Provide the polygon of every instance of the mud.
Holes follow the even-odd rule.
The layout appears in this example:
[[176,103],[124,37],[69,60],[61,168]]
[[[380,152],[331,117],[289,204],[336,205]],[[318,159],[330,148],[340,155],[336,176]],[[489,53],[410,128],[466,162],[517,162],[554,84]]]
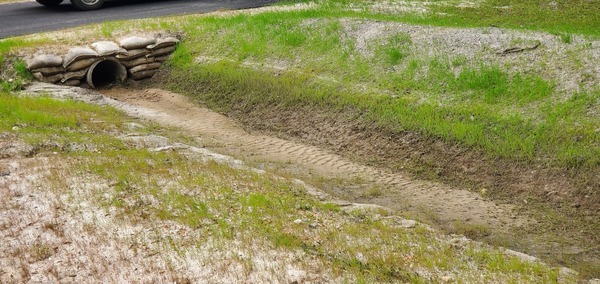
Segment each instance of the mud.
[[[141,90],[118,90],[104,91],[104,94],[114,99],[155,111],[161,114],[142,114],[143,117],[167,125],[183,128],[191,134],[217,141],[220,148],[229,154],[240,155],[249,160],[274,163],[290,168],[300,169],[318,176],[343,178],[381,186],[386,195],[376,198],[392,198],[393,202],[384,202],[386,206],[399,211],[404,211],[416,208],[429,211],[437,216],[443,222],[451,223],[459,220],[469,224],[478,224],[499,227],[518,227],[532,221],[518,216],[511,206],[498,204],[481,198],[478,194],[463,189],[450,187],[440,183],[417,180],[401,174],[357,163],[331,152],[320,148],[261,134],[248,132],[235,122],[225,116],[197,106],[185,96],[157,89]],[[337,194],[348,195],[341,192]]]

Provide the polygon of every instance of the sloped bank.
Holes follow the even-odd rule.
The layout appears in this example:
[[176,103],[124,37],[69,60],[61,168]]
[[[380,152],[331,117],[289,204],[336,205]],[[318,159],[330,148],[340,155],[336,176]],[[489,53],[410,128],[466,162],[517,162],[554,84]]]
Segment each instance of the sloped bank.
[[[494,227],[490,232],[478,232],[476,228],[461,228],[460,224],[436,224],[452,232],[463,230],[473,233],[472,237],[497,244],[506,245],[540,257],[549,262],[567,264],[578,268],[588,275],[597,276],[600,262],[598,247],[589,245],[600,243],[596,233],[600,227],[597,217],[599,213],[599,196],[593,190],[599,183],[596,169],[578,171],[539,164],[502,159],[487,155],[478,150],[455,143],[429,137],[417,132],[398,129],[375,118],[368,107],[336,95],[337,90],[333,87],[311,81],[304,77],[284,73],[277,76],[266,72],[249,69],[241,70],[239,66],[218,63],[210,66],[189,66],[179,69],[172,69],[169,75],[161,77],[160,83],[165,83],[173,90],[187,94],[237,119],[251,129],[267,131],[279,136],[326,148],[356,161],[396,171],[407,171],[419,177],[442,181],[478,192],[485,198],[513,204],[539,223],[521,229],[517,232]],[[343,196],[348,199],[385,205],[395,199],[385,196],[370,199],[359,196]],[[393,103],[393,99],[383,98],[366,106],[383,107]],[[329,190],[343,193],[347,191],[334,185]],[[435,222],[435,216],[431,216],[431,221]]]

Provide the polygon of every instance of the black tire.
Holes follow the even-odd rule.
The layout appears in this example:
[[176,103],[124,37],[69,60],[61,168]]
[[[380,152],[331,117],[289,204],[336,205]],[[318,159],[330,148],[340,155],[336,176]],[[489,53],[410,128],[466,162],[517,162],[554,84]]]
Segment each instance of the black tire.
[[63,0],[36,0],[38,3],[43,5],[46,6],[52,7],[57,6],[63,2]]
[[70,0],[73,5],[80,10],[85,10],[83,11],[99,9],[104,3],[104,0]]

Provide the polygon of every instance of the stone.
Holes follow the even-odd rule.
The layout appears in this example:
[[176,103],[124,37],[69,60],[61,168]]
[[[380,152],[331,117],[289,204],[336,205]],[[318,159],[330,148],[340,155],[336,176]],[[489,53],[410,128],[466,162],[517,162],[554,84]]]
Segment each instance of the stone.
[[401,221],[399,226],[403,228],[413,228],[417,226],[417,222],[414,220],[409,220],[405,219]]

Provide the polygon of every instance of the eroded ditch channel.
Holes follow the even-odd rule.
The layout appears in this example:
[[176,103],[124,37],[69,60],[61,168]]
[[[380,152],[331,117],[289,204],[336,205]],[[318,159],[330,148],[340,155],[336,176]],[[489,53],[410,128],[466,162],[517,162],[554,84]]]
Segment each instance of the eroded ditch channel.
[[[440,227],[463,227],[465,231],[456,233],[474,233],[492,237],[492,243],[532,254],[545,260],[548,255],[570,251],[582,261],[595,260],[593,252],[583,250],[577,246],[579,240],[569,247],[562,246],[553,240],[554,235],[548,235],[543,232],[532,234],[529,228],[538,225],[538,220],[511,204],[504,204],[485,198],[469,190],[440,183],[416,179],[408,175],[354,161],[326,149],[272,136],[258,131],[247,130],[238,122],[199,105],[186,96],[160,89],[113,88],[99,91],[105,96],[114,100],[114,106],[126,111],[129,115],[157,122],[163,125],[179,128],[202,142],[204,146],[212,151],[232,156],[256,167],[306,181],[335,197],[353,202],[370,203],[393,209],[399,214],[435,223]],[[50,92],[59,96],[65,87],[37,83],[29,88],[30,92]],[[97,91],[73,88],[84,97]]]

